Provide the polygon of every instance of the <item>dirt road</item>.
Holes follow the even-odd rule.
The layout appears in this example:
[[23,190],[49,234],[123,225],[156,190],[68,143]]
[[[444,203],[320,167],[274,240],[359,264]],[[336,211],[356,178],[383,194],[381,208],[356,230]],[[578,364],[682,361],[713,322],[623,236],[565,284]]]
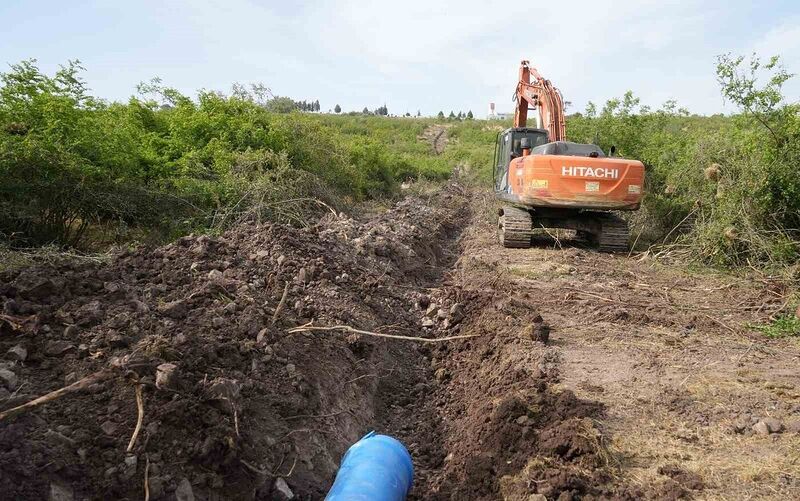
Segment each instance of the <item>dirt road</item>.
[[[800,410],[799,345],[794,341],[765,339],[745,327],[780,307],[786,291],[770,280],[739,279],[624,257],[604,255],[545,238],[531,250],[505,250],[495,244],[490,197],[454,183],[435,193],[410,196],[383,214],[328,218],[309,230],[249,223],[219,237],[186,237],[169,246],[121,254],[109,265],[70,262],[1,274],[0,352],[8,353],[1,369],[0,412],[101,371],[111,371],[112,378],[0,422],[0,491],[14,499],[143,498],[146,488],[151,499],[322,499],[346,447],[372,429],[398,436],[407,444],[416,462],[414,499],[493,499],[790,498],[800,496]],[[376,333],[422,338],[403,340],[333,331],[291,331],[298,326],[348,326]],[[142,427],[134,440],[137,423],[136,387],[142,388]],[[435,342],[454,335],[474,337]]]

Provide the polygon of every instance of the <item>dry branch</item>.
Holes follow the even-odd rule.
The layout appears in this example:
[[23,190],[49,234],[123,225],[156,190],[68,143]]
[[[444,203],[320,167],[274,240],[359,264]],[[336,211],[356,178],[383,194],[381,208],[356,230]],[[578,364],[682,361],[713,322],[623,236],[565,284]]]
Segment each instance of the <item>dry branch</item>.
[[31,410],[39,406],[57,399],[69,394],[79,392],[86,389],[92,385],[110,379],[118,374],[117,370],[109,369],[105,369],[88,376],[68,386],[59,389],[37,398],[26,403],[0,413],[0,422]]
[[286,282],[284,290],[281,298],[273,314],[271,322],[272,326],[276,324],[279,314],[282,310],[285,304],[288,295],[289,287],[289,282]]
[[142,385],[136,382],[135,387],[135,391],[138,415],[137,416],[137,423],[127,448],[126,451],[131,452],[135,444],[137,438],[141,430],[142,425],[144,416],[144,411],[142,389]]
[[340,331],[370,336],[413,341],[428,343],[433,343],[478,337],[478,335],[466,335],[452,336],[440,338],[427,338],[407,336],[387,334],[361,330],[353,328],[349,326],[342,325],[329,327],[322,327],[305,325],[289,329],[287,332],[291,334],[293,333],[313,331]]

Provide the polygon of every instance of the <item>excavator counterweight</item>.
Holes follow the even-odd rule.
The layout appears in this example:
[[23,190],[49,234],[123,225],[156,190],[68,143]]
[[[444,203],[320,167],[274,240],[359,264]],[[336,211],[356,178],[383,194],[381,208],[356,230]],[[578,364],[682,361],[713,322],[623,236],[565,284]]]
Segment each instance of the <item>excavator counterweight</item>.
[[[529,248],[534,228],[563,228],[575,230],[577,234],[598,245],[601,251],[623,251],[628,249],[628,229],[625,220],[609,211],[630,211],[639,209],[644,181],[644,165],[639,161],[607,156],[597,145],[574,143],[566,140],[566,134],[563,99],[560,92],[526,61],[522,60],[515,95],[517,105],[513,127],[498,134],[494,157],[495,195],[506,204],[500,210],[498,228],[500,242],[506,247]],[[527,128],[527,114],[538,110],[541,128]]]

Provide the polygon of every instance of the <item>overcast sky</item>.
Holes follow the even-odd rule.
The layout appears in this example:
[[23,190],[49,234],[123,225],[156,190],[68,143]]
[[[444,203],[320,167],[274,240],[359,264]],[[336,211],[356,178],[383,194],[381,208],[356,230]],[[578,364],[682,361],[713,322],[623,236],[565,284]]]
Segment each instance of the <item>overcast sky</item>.
[[[228,91],[232,82],[262,82],[279,95],[320,101],[324,111],[338,103],[347,111],[387,104],[391,114],[470,110],[484,117],[492,100],[500,111],[509,111],[520,59],[528,59],[561,90],[575,111],[632,90],[647,104],[657,106],[671,98],[696,113],[730,112],[721,99],[715,77],[715,56],[722,53],[781,55],[788,70],[800,73],[800,0],[737,1],[733,0],[559,0],[552,2],[397,0],[324,0],[316,1],[216,0],[70,1],[0,0],[0,63],[4,65],[35,57],[46,72],[69,59],[80,59],[87,70],[85,77],[95,96],[122,101],[135,92],[136,83],[158,76],[168,85],[190,94],[201,88]],[[786,86],[786,94],[795,101],[800,95],[799,76]]]

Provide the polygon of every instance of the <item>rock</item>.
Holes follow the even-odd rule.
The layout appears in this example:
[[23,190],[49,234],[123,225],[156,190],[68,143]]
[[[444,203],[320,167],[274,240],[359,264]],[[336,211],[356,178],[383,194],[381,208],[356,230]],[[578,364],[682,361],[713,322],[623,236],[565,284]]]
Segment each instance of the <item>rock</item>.
[[447,318],[448,316],[448,312],[443,309],[439,309],[436,314],[436,318],[440,320],[443,320]]
[[193,491],[190,481],[184,477],[180,481],[175,491],[175,496],[178,501],[194,501],[195,497]]
[[765,422],[764,421],[760,421],[754,425],[753,428],[754,432],[761,435],[767,435],[770,433],[769,428]]
[[118,426],[110,420],[106,420],[100,427],[104,434],[110,436],[114,436],[118,430]]
[[76,337],[79,332],[79,329],[77,325],[73,324],[68,326],[67,326],[64,331],[64,336],[68,338],[72,338]]
[[262,328],[258,333],[256,339],[257,343],[261,344],[261,343],[265,342],[267,335],[268,337],[269,331],[267,328]]
[[103,286],[106,298],[111,299],[120,299],[125,297],[126,293],[124,286],[118,283],[114,282],[106,282]]
[[79,448],[77,451],[78,456],[80,457],[81,461],[86,461],[86,460],[88,456],[88,450],[84,448]]
[[425,314],[428,317],[435,317],[438,312],[438,308],[435,303],[431,303],[427,308]]
[[75,441],[63,434],[53,430],[47,430],[45,433],[45,438],[53,444],[58,444],[63,445],[69,447],[73,447],[77,444]]
[[791,421],[785,424],[785,432],[790,433],[800,433],[800,420],[795,420],[797,421]]
[[223,309],[224,312],[231,314],[236,312],[237,308],[237,306],[235,302],[228,302]]
[[773,418],[764,418],[762,421],[765,423],[770,433],[780,433],[783,429],[783,424],[780,420]]
[[209,280],[214,281],[220,281],[223,277],[223,276],[222,272],[216,269],[212,269],[208,274],[207,276]]
[[138,459],[136,455],[131,454],[126,456],[124,460],[124,464],[126,469],[135,471],[136,468],[138,463]]
[[164,363],[157,366],[155,382],[156,388],[161,389],[175,389],[178,387],[179,377],[178,365],[171,363]]
[[279,267],[285,262],[286,258],[284,255],[280,255],[277,259],[277,264]]
[[56,293],[57,287],[53,281],[49,279],[45,279],[40,281],[33,286],[25,290],[21,291],[21,295],[27,299],[36,300],[42,300]]
[[9,390],[13,390],[17,387],[18,379],[15,373],[8,369],[0,369],[0,384]]
[[73,501],[74,495],[72,488],[70,486],[55,482],[51,482],[50,486],[50,490],[49,501]]
[[435,371],[434,375],[436,380],[440,382],[442,382],[448,379],[449,379],[450,375],[448,371],[444,368],[440,368]]
[[209,395],[214,399],[235,401],[239,397],[241,388],[240,384],[235,380],[227,378],[220,377],[213,379],[208,390]]
[[212,320],[212,325],[214,328],[218,328],[222,327],[225,323],[225,319],[221,317],[214,317]]
[[520,425],[524,425],[529,419],[527,415],[520,415],[515,421],[516,423]]
[[302,285],[303,284],[307,283],[307,272],[304,266],[299,271],[297,277],[298,283],[299,281]]
[[286,365],[286,368],[287,372],[290,376],[294,376],[296,372],[296,368],[295,364],[290,363]]
[[25,361],[27,357],[27,350],[21,345],[16,345],[9,349],[6,353],[6,359],[21,362]]
[[126,337],[117,332],[111,332],[107,338],[107,342],[110,347],[114,349],[120,349],[129,346],[130,340]]
[[450,309],[450,324],[454,325],[460,322],[464,317],[464,311],[463,306],[459,303],[454,303]]
[[427,328],[431,328],[435,326],[435,321],[432,319],[427,317],[423,319],[421,323],[422,327]]
[[547,344],[549,340],[550,327],[542,321],[536,323],[536,320],[542,318],[537,316],[534,321],[526,326],[521,332],[521,336],[545,344]]
[[11,394],[11,392],[5,388],[1,386],[0,387],[0,402],[5,402],[7,406],[9,404],[5,401],[10,398]]
[[143,313],[148,313],[150,310],[147,304],[141,301],[137,300],[132,300],[131,305],[136,313],[145,314]]
[[75,345],[67,341],[61,340],[54,340],[46,343],[44,350],[45,355],[54,357],[62,355],[67,352],[74,349]]
[[282,500],[282,501],[287,500],[286,501],[294,499],[294,495],[287,483],[283,478],[279,477],[275,482],[273,487],[274,491],[274,495],[273,499]]
[[547,497],[542,494],[531,494],[527,499],[527,501],[547,501]]
[[159,306],[158,311],[163,314],[170,318],[175,319],[181,319],[185,317],[188,312],[188,307],[185,301],[181,300],[176,300]]

